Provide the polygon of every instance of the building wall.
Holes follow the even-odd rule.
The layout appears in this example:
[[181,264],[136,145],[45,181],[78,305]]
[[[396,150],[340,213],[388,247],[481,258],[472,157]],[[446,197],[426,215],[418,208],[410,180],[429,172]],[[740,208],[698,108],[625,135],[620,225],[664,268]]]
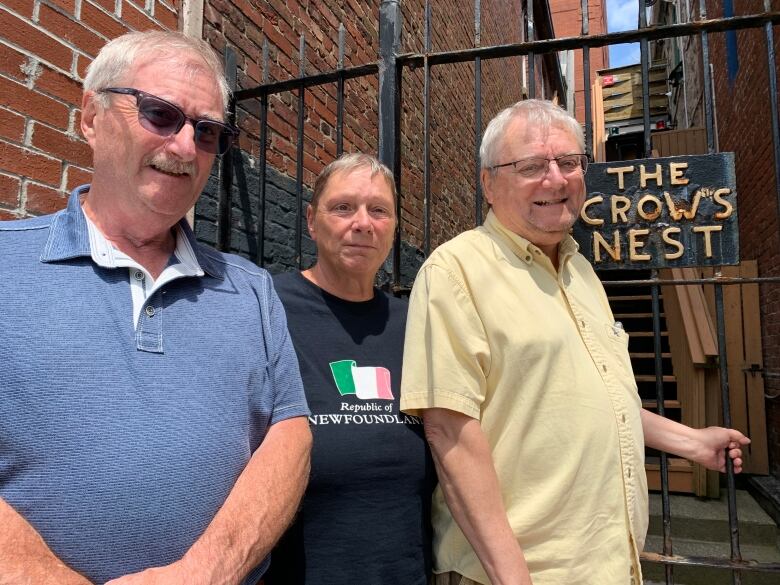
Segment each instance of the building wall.
[[106,41],[132,29],[177,28],[176,0],[1,0],[0,5],[0,135],[0,219],[9,219],[54,211],[64,206],[66,195],[75,186],[88,182],[91,176],[91,151],[81,135],[79,124],[81,85],[87,66]]
[[[87,65],[105,42],[131,29],[179,28],[181,0],[0,0],[0,16],[4,31],[0,43],[0,92],[9,98],[0,101],[0,218],[12,218],[49,212],[61,208],[70,189],[90,180],[91,154],[79,130],[80,87]],[[331,70],[338,65],[338,23],[346,25],[346,66],[377,61],[379,2],[324,0],[317,3],[234,0],[204,0],[203,36],[220,52],[228,45],[237,53],[237,88],[255,87],[263,80],[285,80],[300,74],[299,36],[305,33],[305,73]],[[475,129],[474,66],[470,64],[438,66],[431,70],[431,247],[474,225],[476,180],[475,144],[488,120],[503,107],[523,97],[523,58],[482,61],[482,125]],[[403,234],[414,247],[423,248],[422,101],[423,69],[405,70],[402,88]],[[304,184],[309,188],[318,172],[336,156],[336,85],[306,92],[304,155]],[[377,152],[378,80],[373,77],[346,82],[344,150]],[[295,91],[270,99],[268,166],[283,176],[295,177],[297,106]],[[471,48],[475,42],[473,4],[432,1],[432,51]],[[481,45],[520,42],[523,24],[520,0],[482,0]],[[255,173],[259,150],[259,106],[256,102],[239,104],[237,121],[242,130],[243,175]],[[401,1],[403,16],[402,53],[423,51],[424,0]],[[239,193],[235,218],[239,222],[243,205],[244,225],[237,225],[237,241],[255,238],[247,213],[258,204]],[[204,202],[198,220],[213,221],[213,202]],[[269,64],[264,72],[261,54],[264,39],[269,43]],[[551,94],[548,80],[537,84],[537,94]],[[541,81],[542,59],[537,56],[537,74]],[[244,244],[236,249],[247,254],[251,252]]]
[[[766,38],[763,28],[736,32],[736,47],[739,63],[735,78],[728,79],[726,36],[722,34],[710,34],[710,61],[714,63],[715,109],[719,150],[734,151],[739,198],[741,258],[758,260],[759,276],[780,276],[780,226],[776,182],[772,138]],[[763,346],[765,393],[770,396],[780,396],[780,284],[760,286],[761,320]],[[774,476],[780,476],[780,398],[767,398],[766,403],[770,466]],[[763,2],[751,0],[735,4],[735,14],[747,14],[763,11]],[[714,18],[723,16],[720,2],[708,1],[708,16]],[[775,30],[774,51],[780,51],[780,39]]]
[[[268,80],[275,81],[299,75],[299,37],[305,35],[306,73],[336,69],[338,58],[338,26],[342,21],[346,28],[345,67],[377,61],[379,44],[378,17],[379,4],[328,0],[313,4],[271,1],[256,10],[241,0],[211,0],[207,5],[204,35],[220,50],[226,41],[238,51],[238,87],[247,89],[263,81],[261,53],[265,37],[270,41]],[[441,65],[431,69],[430,100],[430,193],[431,248],[474,225],[476,178],[475,146],[488,120],[501,108],[521,98],[523,89],[522,58],[483,61],[482,73],[482,125],[475,129],[474,64]],[[401,181],[403,239],[415,248],[424,249],[423,114],[423,69],[404,69],[402,84],[401,135],[402,176]],[[336,83],[306,92],[303,183],[309,188],[322,167],[336,156]],[[378,80],[376,76],[346,82],[344,151],[377,152]],[[268,169],[294,178],[296,157],[297,91],[270,97]],[[442,51],[469,48],[475,45],[473,3],[455,3],[438,0],[432,1],[431,51]],[[486,0],[482,1],[481,45],[517,42],[521,39],[522,17],[519,0]],[[238,122],[244,133],[241,144],[245,157],[246,175],[255,174],[259,150],[258,102],[238,104]],[[424,51],[424,0],[401,1],[403,29],[401,53]],[[238,194],[234,213],[237,242],[250,242],[257,237],[248,208],[259,209],[259,203],[250,196]],[[270,265],[278,262],[281,254],[288,261],[295,261],[293,249],[282,244],[292,233],[283,236],[264,261]],[[202,201],[198,220],[213,223],[215,205]],[[243,11],[249,17],[242,20],[236,16]],[[252,251],[238,248],[243,254]]]
[[[581,4],[579,0],[550,0],[550,10],[552,14],[556,38],[581,36],[582,30],[582,17]],[[574,50],[574,111],[577,118],[581,123],[585,122],[584,88],[585,80],[582,49]],[[588,17],[589,35],[602,34],[607,32],[606,2],[602,0],[588,1]],[[590,74],[587,84],[592,85],[596,77],[596,71],[609,68],[608,47],[594,48],[589,51],[590,65]]]

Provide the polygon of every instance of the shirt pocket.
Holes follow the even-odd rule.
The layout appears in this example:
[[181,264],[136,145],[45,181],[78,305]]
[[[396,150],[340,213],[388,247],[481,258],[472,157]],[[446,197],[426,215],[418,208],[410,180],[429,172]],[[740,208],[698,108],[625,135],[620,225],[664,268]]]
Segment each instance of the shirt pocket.
[[624,374],[630,378],[633,386],[635,383],[628,347],[629,343],[629,336],[621,326],[609,323],[604,325],[607,336],[609,340],[610,354],[617,366],[621,368]]

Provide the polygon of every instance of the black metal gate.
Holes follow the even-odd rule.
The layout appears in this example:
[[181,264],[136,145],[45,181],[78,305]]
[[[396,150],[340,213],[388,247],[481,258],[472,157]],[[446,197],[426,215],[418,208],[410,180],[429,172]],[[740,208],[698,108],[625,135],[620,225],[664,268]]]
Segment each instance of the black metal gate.
[[[474,2],[474,48],[447,52],[432,52],[430,38],[430,7],[426,2],[425,23],[425,53],[400,54],[401,9],[399,0],[382,0],[379,13],[380,49],[378,62],[344,68],[344,29],[342,24],[339,37],[339,65],[336,70],[312,74],[305,73],[304,38],[300,39],[300,77],[269,83],[266,76],[262,85],[236,92],[231,106],[234,114],[237,102],[259,102],[260,133],[259,164],[259,205],[254,218],[256,237],[254,259],[260,266],[264,263],[266,238],[268,121],[269,97],[278,94],[293,94],[298,104],[296,185],[295,264],[302,267],[302,224],[304,199],[303,158],[305,95],[312,88],[335,83],[337,100],[336,142],[338,155],[343,149],[345,80],[378,75],[379,99],[379,158],[394,171],[399,194],[396,211],[399,219],[393,254],[392,284],[395,292],[403,292],[400,273],[403,214],[401,183],[402,156],[400,135],[401,89],[405,73],[414,68],[421,68],[424,76],[423,103],[423,184],[424,224],[422,248],[427,255],[431,245],[430,93],[432,68],[459,63],[473,63],[475,107],[474,184],[473,222],[477,225],[482,223],[483,205],[479,179],[479,142],[482,130],[482,61],[510,57],[528,57],[528,97],[537,95],[534,55],[554,55],[559,51],[578,49],[582,50],[584,75],[585,134],[588,153],[592,153],[594,131],[590,87],[590,49],[629,42],[640,42],[641,57],[645,156],[651,157],[650,113],[648,95],[649,43],[656,40],[695,35],[700,38],[703,62],[705,115],[708,152],[716,152],[712,83],[709,65],[709,36],[714,33],[752,28],[764,30],[770,88],[768,107],[771,111],[777,213],[780,218],[780,141],[773,25],[780,24],[780,12],[772,11],[769,0],[764,0],[764,12],[708,20],[706,0],[699,0],[699,19],[693,22],[647,27],[644,0],[640,0],[639,28],[633,31],[593,35],[589,34],[588,1],[581,0],[581,37],[534,39],[534,2],[524,0],[525,43],[480,47],[480,0]],[[603,282],[606,287],[650,287],[652,294],[656,395],[659,414],[664,415],[664,386],[662,378],[659,292],[661,285],[714,285],[715,292],[723,425],[731,426],[724,319],[723,286],[753,283],[776,287],[780,276],[730,280],[722,277],[681,280],[659,280],[658,270],[651,270],[649,278]],[[667,457],[661,453],[661,473],[663,520],[663,550],[661,554],[643,553],[643,561],[664,564],[667,584],[673,583],[673,568],[682,565],[720,568],[732,572],[732,583],[739,584],[745,572],[768,572],[780,575],[780,564],[755,562],[741,557],[733,468],[728,460],[727,478],[731,553],[729,558],[682,557],[673,555]],[[217,245],[224,250],[230,249],[231,226],[232,158],[224,157],[220,171],[220,189],[218,202]],[[268,48],[266,43],[263,53],[263,71],[267,74]],[[229,73],[232,58],[229,50],[226,54]]]

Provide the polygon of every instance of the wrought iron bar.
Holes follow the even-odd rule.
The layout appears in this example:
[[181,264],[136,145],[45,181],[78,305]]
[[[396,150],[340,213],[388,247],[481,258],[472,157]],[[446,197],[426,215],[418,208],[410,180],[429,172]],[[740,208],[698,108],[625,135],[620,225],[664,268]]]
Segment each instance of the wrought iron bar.
[[343,134],[344,112],[344,92],[345,86],[344,67],[345,45],[345,28],[343,22],[339,24],[338,74],[337,85],[337,110],[336,133],[336,156],[339,157],[343,152]]
[[[526,40],[532,43],[535,39],[534,11],[533,4],[533,0],[526,0]],[[528,81],[528,90],[530,98],[534,98],[536,94],[535,81],[535,55],[533,51],[528,53],[527,59]]]
[[402,82],[401,68],[397,61],[398,50],[400,46],[402,22],[399,0],[382,0],[380,6],[379,40],[380,44],[378,71],[379,75],[379,121],[378,125],[379,159],[393,171],[396,179],[397,196],[396,201],[396,215],[397,219],[393,250],[393,287],[400,287],[401,244],[402,239],[402,196],[400,180],[400,115]]
[[[426,257],[430,254],[431,204],[430,147],[430,93],[431,75],[430,66],[426,57],[424,68],[423,111],[423,170],[424,186],[423,209],[423,251]],[[431,8],[429,0],[426,0],[425,7],[424,30],[424,47],[427,54],[431,49]]]
[[[216,248],[221,251],[229,251],[231,244],[232,204],[233,164],[234,151],[232,149],[220,157],[218,176],[219,190],[217,205],[217,227]],[[235,51],[229,46],[224,49],[225,70],[228,86],[232,90],[236,88],[237,70],[237,59]],[[228,121],[234,124],[237,102],[234,94],[228,105]]]
[[780,283],[780,276],[775,277],[754,277],[750,278],[724,277],[719,277],[669,280],[661,279],[641,279],[612,281],[602,280],[602,285],[607,287],[612,286],[643,286],[655,284],[665,285],[694,285],[711,284],[734,285],[761,283]]
[[[767,59],[769,79],[769,90],[773,145],[775,173],[775,184],[777,200],[777,213],[776,217],[779,225],[780,223],[780,122],[778,119],[778,110],[776,61],[774,44],[773,27],[769,22],[764,25],[766,38],[767,52]],[[768,12],[771,8],[770,0],[764,0],[764,9]]]
[[[593,143],[593,127],[591,107],[591,85],[590,58],[589,47],[585,46],[582,48],[583,62],[583,78],[584,100],[585,138],[586,153],[592,155],[595,150]],[[588,0],[581,0],[581,35],[586,38],[589,34],[589,9]],[[574,91],[576,97],[576,80]]]
[[[306,87],[300,87],[298,91],[298,118],[296,164],[296,213],[295,236],[295,258],[296,264],[299,270],[303,268],[302,249],[303,194],[303,168],[304,146],[305,98]],[[299,50],[299,75],[302,79],[305,75],[305,37],[302,33],[300,37]]]
[[[584,38],[578,37],[566,37],[458,50],[445,52],[431,53],[428,57],[431,65],[450,63],[471,62],[478,56],[484,59],[502,58],[528,54],[533,51],[540,53],[546,53],[585,47],[600,47],[609,45],[638,42],[643,38],[654,40],[694,35],[704,32],[719,32],[761,27],[767,23],[780,24],[780,11],[668,25],[662,25],[633,30],[593,35]],[[400,65],[411,67],[419,67],[423,65],[423,55],[418,53],[409,53],[396,56]]]
[[710,557],[683,556],[677,555],[669,556],[648,552],[644,552],[640,554],[641,560],[653,563],[661,563],[673,565],[680,565],[706,567],[729,570],[748,570],[752,572],[763,572],[780,573],[780,563],[763,562],[759,562],[751,560],[744,560],[736,561],[729,559]]
[[[482,128],[481,63],[481,57],[476,57],[474,61],[475,65],[474,71],[475,79],[475,148],[474,152],[475,164],[475,226],[482,225],[483,219],[482,215],[483,197],[481,179],[481,171],[480,148]],[[474,17],[475,33],[474,43],[475,47],[481,46],[481,0],[475,0],[475,13]]]
[[[650,128],[650,110],[649,87],[649,47],[647,38],[643,38],[640,42],[640,52],[642,83],[642,101],[643,123],[643,139],[645,158],[651,157],[652,146]],[[638,12],[639,20],[639,28],[643,28],[647,27],[645,0],[638,0],[639,8]]]
[[[259,151],[259,207],[256,232],[257,242],[257,255],[256,262],[260,267],[265,267],[265,240],[267,193],[266,185],[267,175],[268,117],[269,98],[266,93],[260,97],[260,128]],[[268,64],[269,60],[269,48],[267,38],[264,38],[262,52],[262,80],[264,84],[268,82],[269,74]]]
[[[723,423],[726,428],[731,428],[732,424],[730,409],[730,403],[725,324],[725,315],[723,301],[723,291],[722,284],[715,284],[715,290],[716,319],[717,325],[718,347]],[[725,449],[725,454],[728,496],[728,511],[731,553],[731,560],[737,562],[742,560],[740,551],[735,482],[733,463],[728,454],[729,450],[728,445]],[[732,581],[734,585],[741,585],[741,574],[740,570],[733,570],[732,575]]]
[[264,95],[272,95],[296,90],[302,88],[308,88],[338,81],[341,76],[346,80],[378,74],[379,68],[378,62],[350,67],[339,71],[339,69],[327,72],[311,74],[304,77],[298,77],[266,84],[243,90],[236,91],[235,97],[237,101],[241,101],[254,98],[258,98]]
[[[702,55],[704,88],[705,122],[708,150],[710,154],[715,153],[715,141],[714,130],[713,107],[712,83],[710,67],[709,52],[708,31],[702,29],[700,36]],[[706,0],[699,0],[699,5],[700,17],[706,20],[707,16]]]
[[[659,284],[652,284],[651,293],[653,332],[654,365],[656,396],[656,407],[659,415],[665,417],[664,389],[661,340],[660,307],[660,288]],[[662,511],[663,554],[670,557],[673,553],[671,530],[671,520],[668,473],[668,457],[666,452],[660,451],[660,458],[661,493]],[[664,566],[666,585],[674,585],[673,567],[668,564]],[[650,274],[653,279],[658,279],[658,269],[653,269]]]

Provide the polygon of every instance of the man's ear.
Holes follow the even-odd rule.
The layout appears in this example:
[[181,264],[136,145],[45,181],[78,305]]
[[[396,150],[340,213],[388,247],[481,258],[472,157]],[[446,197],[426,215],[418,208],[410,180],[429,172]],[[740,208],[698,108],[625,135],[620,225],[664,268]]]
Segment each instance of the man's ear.
[[315,213],[313,208],[311,204],[309,204],[306,209],[306,214],[307,228],[310,236],[312,240],[316,242],[316,232],[314,226],[314,217]]
[[488,204],[492,205],[493,201],[492,182],[493,177],[491,169],[482,169],[480,173],[480,179],[482,186],[483,195]]
[[90,90],[84,92],[82,99],[80,125],[82,134],[93,150],[95,146],[95,125],[98,107],[95,102],[97,98],[96,93]]

